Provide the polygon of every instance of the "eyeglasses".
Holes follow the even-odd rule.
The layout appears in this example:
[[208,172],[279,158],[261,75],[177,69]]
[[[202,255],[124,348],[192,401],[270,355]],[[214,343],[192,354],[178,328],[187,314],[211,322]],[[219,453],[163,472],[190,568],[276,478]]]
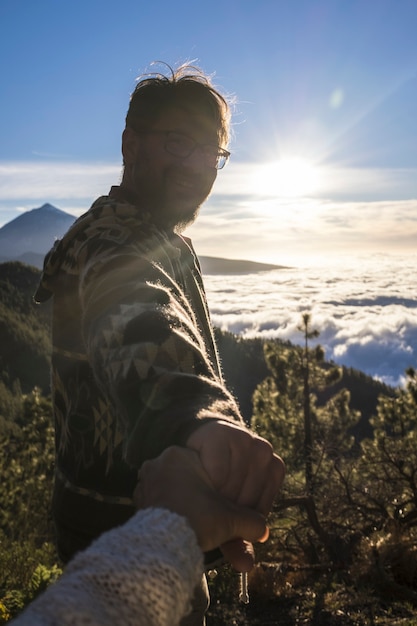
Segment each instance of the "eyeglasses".
[[154,129],[148,129],[150,130],[134,131],[138,134],[143,134],[152,133],[165,135],[165,140],[164,147],[167,152],[172,155],[179,158],[187,158],[195,151],[198,146],[204,157],[206,166],[212,168],[219,170],[225,166],[230,156],[230,152],[217,146],[209,144],[200,144],[189,136],[179,132]]

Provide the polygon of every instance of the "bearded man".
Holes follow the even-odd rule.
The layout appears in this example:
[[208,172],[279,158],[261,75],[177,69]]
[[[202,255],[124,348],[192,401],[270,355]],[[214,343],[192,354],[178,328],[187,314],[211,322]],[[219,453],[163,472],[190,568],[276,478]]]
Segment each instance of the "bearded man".
[[[172,444],[196,450],[214,488],[231,501],[267,515],[283,478],[283,463],[268,444],[245,427],[237,403],[224,385],[213,335],[199,264],[190,240],[180,234],[193,220],[212,189],[218,171],[227,163],[230,120],[229,104],[199,69],[184,66],[168,75],[148,75],[139,81],[131,98],[122,139],[124,167],[121,185],[112,187],[108,195],[99,198],[47,255],[40,286],[35,297],[39,303],[53,296],[53,335],[52,380],[57,452],[53,507],[59,553],[65,562],[100,534],[124,522],[134,513],[133,494],[143,461],[156,457]],[[253,565],[252,547],[238,538],[221,547],[223,554],[239,571],[247,571]],[[196,592],[194,611],[182,624],[203,625],[208,596],[203,582],[203,592]]]

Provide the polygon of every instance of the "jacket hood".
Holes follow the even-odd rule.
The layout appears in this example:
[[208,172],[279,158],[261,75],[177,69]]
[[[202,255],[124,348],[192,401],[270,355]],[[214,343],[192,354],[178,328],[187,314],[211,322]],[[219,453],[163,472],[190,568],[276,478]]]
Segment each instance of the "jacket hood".
[[82,234],[93,222],[96,218],[97,211],[107,204],[112,203],[112,199],[107,196],[101,196],[95,201],[90,209],[75,221],[64,236],[60,239],[56,240],[53,246],[45,256],[44,261],[43,268],[39,285],[34,295],[34,302],[39,303],[47,301],[52,297],[54,290],[53,285],[54,279],[59,272],[67,256],[67,251]]

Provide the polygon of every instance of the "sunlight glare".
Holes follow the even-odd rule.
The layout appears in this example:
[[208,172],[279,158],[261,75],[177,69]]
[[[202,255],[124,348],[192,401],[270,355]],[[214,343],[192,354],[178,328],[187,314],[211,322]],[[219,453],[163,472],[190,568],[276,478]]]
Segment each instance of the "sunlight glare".
[[256,167],[252,177],[251,185],[256,193],[260,195],[292,198],[305,197],[315,193],[319,188],[321,184],[321,174],[319,168],[312,163],[304,159],[297,157],[282,158],[278,161],[260,164]]

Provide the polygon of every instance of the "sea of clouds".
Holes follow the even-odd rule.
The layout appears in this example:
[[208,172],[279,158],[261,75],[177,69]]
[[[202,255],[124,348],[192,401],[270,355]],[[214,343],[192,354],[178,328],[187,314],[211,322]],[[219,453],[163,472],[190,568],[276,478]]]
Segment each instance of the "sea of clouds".
[[301,344],[304,339],[299,329],[303,312],[311,313],[312,326],[320,332],[318,342],[324,347],[327,359],[362,371],[390,385],[404,385],[406,367],[417,367],[417,297],[415,282],[416,255],[405,257],[376,255],[347,260],[344,264],[327,262],[313,266],[305,266],[244,275],[224,276],[209,275],[204,277],[213,325],[245,337],[278,338]]

